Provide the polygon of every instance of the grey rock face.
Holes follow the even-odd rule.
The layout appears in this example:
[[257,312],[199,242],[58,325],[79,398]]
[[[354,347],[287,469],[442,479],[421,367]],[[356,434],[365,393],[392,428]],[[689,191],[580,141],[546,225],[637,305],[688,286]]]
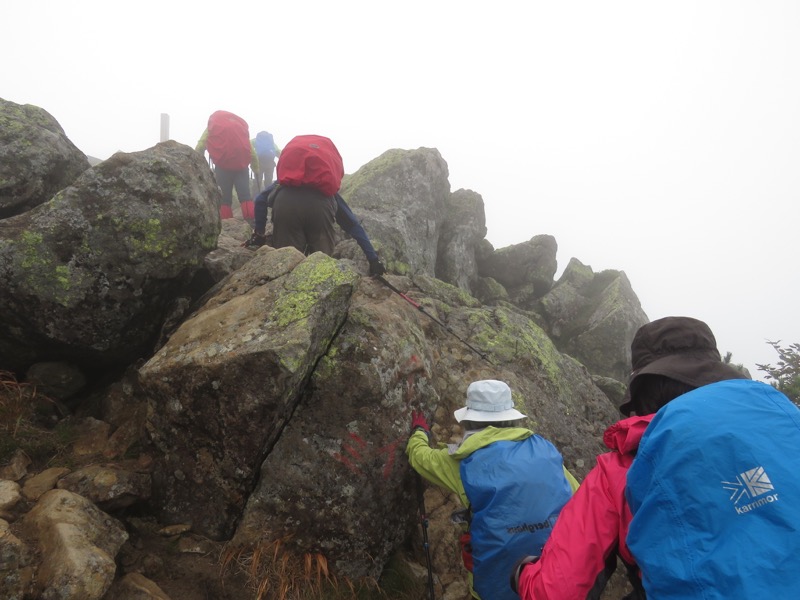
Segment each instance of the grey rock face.
[[341,193],[362,223],[387,267],[396,273],[434,276],[437,262],[437,254],[442,225],[446,215],[450,192],[447,164],[436,149],[421,148],[416,150],[390,150],[363,166],[354,174],[344,179]]
[[49,201],[28,212],[0,221],[0,312],[4,317],[0,323],[0,367],[11,369],[42,360],[69,359],[72,363],[96,366],[124,364],[150,351],[165,313],[203,263],[204,256],[216,246],[220,225],[216,207],[217,187],[205,162],[191,148],[174,142],[165,142],[145,151],[129,154],[119,153],[84,173],[70,186],[58,192]]
[[42,108],[30,105],[20,105],[0,98],[0,219],[24,212],[50,199],[52,195],[71,184],[78,176],[90,166],[88,159],[66,136],[58,122]]
[[649,320],[643,310],[624,272],[609,270],[597,274],[576,259],[572,259],[554,288],[541,300],[540,310],[547,322],[550,334],[560,350],[577,358],[594,374],[611,378],[626,383],[630,370],[630,344],[637,330]]
[[152,438],[164,454],[154,468],[153,502],[165,519],[191,522],[194,530],[215,539],[228,538],[252,488],[257,469],[280,435],[302,394],[317,361],[323,356],[347,314],[347,302],[358,275],[319,252],[305,259],[293,248],[259,252],[222,287],[195,316],[187,320],[156,355],[140,369],[142,387],[149,400],[148,425]]
[[506,288],[511,302],[524,309],[529,310],[534,308],[537,300],[551,289],[557,268],[557,243],[552,235],[538,235],[525,242],[496,250],[490,254],[481,256],[478,262],[479,274],[483,277],[491,277]]
[[487,233],[483,200],[480,195],[469,190],[461,189],[451,194],[447,200],[446,217],[443,221],[438,247],[436,271],[436,277],[475,295],[473,290],[478,276],[478,270],[476,258],[476,250]]
[[485,309],[462,291],[429,277],[417,281],[424,291],[409,288],[409,282],[393,276],[392,281],[461,338],[486,351],[489,360],[482,359],[455,336],[396,294],[372,280],[363,278],[350,299],[347,319],[326,355],[322,357],[297,408],[262,465],[257,486],[250,496],[233,542],[244,545],[290,537],[284,544],[300,552],[321,551],[338,572],[351,577],[379,575],[383,564],[415,525],[409,512],[415,505],[413,478],[404,454],[411,409],[421,409],[443,427],[453,425],[452,411],[463,405],[468,382],[476,379],[496,377],[508,381],[520,406],[530,417],[530,426],[563,449],[570,468],[580,475],[584,470],[568,457],[588,455],[601,448],[589,432],[600,435],[603,424],[613,418],[614,408],[579,363],[558,353],[540,328],[521,313],[501,308]]

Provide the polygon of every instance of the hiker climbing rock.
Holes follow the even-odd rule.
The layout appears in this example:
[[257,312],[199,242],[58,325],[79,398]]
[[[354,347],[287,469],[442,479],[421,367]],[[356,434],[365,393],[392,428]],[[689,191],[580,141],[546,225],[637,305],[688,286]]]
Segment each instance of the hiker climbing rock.
[[195,148],[200,153],[207,151],[213,164],[216,181],[222,192],[221,204],[219,210],[221,219],[233,219],[232,206],[232,197],[234,186],[239,201],[243,218],[252,224],[254,216],[248,164],[256,174],[259,168],[256,152],[249,139],[249,128],[244,119],[232,113],[220,110],[213,113],[209,118],[207,127],[201,136]]
[[[639,328],[631,344],[633,370],[620,411],[629,416],[607,429],[603,440],[612,451],[601,456],[561,515],[542,552],[530,551],[511,572],[511,585],[524,600],[598,597],[621,557],[635,591],[627,598],[793,598],[800,587],[800,539],[795,531],[800,508],[800,461],[796,451],[800,444],[800,412],[784,395],[765,383],[750,381],[740,370],[721,361],[712,332],[704,322],[688,317],[665,317]],[[743,515],[736,508],[749,505],[748,500],[765,502]],[[768,501],[773,490],[781,496],[779,502]]]
[[254,232],[244,246],[254,248],[267,244],[266,227],[270,207],[272,211],[273,230],[271,244],[275,248],[292,246],[307,255],[319,251],[332,256],[335,244],[334,222],[356,240],[368,260],[370,276],[379,276],[385,273],[385,268],[362,226],[345,201],[338,192],[344,172],[341,157],[332,141],[322,136],[307,135],[294,137],[282,151],[277,168],[278,181],[256,197],[254,209],[255,219]]
[[473,597],[485,600],[511,600],[517,597],[507,585],[507,575],[522,549],[543,546],[562,508],[579,484],[564,466],[561,455],[549,441],[519,425],[527,416],[515,409],[510,388],[504,381],[482,380],[468,385],[466,406],[454,412],[454,416],[465,432],[460,444],[433,449],[429,446],[430,428],[422,412],[413,412],[411,424],[412,432],[405,449],[411,466],[428,481],[454,492],[467,510],[458,512],[467,526],[460,539],[464,564],[469,572]]

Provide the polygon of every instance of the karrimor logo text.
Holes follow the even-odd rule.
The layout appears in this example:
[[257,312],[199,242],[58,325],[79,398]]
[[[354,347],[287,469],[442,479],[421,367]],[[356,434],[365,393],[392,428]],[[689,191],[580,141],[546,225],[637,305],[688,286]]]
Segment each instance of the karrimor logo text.
[[761,466],[743,472],[737,476],[735,481],[722,481],[723,489],[730,491],[730,498],[738,514],[744,514],[766,504],[778,501],[778,493],[769,493],[774,491],[774,486],[763,467]]

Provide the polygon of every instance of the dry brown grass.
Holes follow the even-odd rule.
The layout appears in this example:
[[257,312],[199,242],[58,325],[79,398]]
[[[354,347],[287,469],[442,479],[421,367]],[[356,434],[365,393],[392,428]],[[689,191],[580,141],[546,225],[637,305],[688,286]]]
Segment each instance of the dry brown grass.
[[263,542],[253,548],[226,548],[221,559],[222,575],[234,571],[246,574],[254,590],[254,600],[357,600],[387,598],[375,580],[367,578],[357,581],[332,575],[326,557],[320,553],[305,553],[301,555],[294,554],[286,548],[286,538],[268,542]]
[[55,405],[54,401],[37,392],[35,387],[27,383],[20,383],[12,372],[0,371],[0,465],[8,461],[15,452],[22,451],[35,463],[47,464],[63,453],[66,447],[73,441],[74,433],[67,423],[59,423],[54,429],[49,429],[36,423],[37,412],[44,407],[51,408]]

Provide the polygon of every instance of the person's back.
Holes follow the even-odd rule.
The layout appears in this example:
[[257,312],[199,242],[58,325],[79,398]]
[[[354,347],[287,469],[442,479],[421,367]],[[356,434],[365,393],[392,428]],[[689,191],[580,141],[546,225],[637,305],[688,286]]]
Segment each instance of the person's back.
[[472,517],[470,527],[473,562],[474,587],[482,599],[512,599],[516,596],[508,587],[507,576],[512,566],[520,555],[533,549],[540,552],[549,535],[562,507],[572,495],[571,487],[564,475],[562,457],[551,443],[537,434],[518,441],[497,441],[475,451],[460,462],[461,479],[469,502]]
[[214,166],[215,179],[222,193],[219,206],[220,218],[225,219],[233,218],[232,205],[233,191],[235,187],[239,201],[243,218],[252,223],[254,217],[252,196],[249,181],[248,164],[256,173],[258,169],[257,156],[249,138],[249,128],[245,120],[229,111],[217,110],[209,117],[208,124],[196,146],[196,150],[201,153],[207,151]]
[[472,382],[467,391],[467,405],[453,414],[464,429],[464,437],[457,446],[433,448],[429,446],[430,429],[421,414],[415,413],[412,422],[412,433],[406,448],[410,464],[424,478],[456,493],[471,515],[469,529],[460,539],[465,567],[472,573],[473,596],[486,600],[513,600],[516,596],[509,587],[507,576],[519,553],[532,548],[541,549],[562,508],[578,485],[564,466],[561,455],[551,443],[519,424],[526,416],[515,409],[509,385],[495,379]]
[[273,242],[275,248],[291,246],[307,254],[319,251],[332,256],[335,247],[334,222],[337,208],[335,198],[325,195],[320,191],[308,186],[278,186],[273,193]]
[[337,210],[335,195],[339,190],[344,173],[342,158],[333,142],[327,137],[316,135],[301,135],[293,137],[281,153],[277,168],[278,187],[271,195],[273,230],[273,238],[276,248],[292,246],[307,254],[319,251],[332,256],[335,246],[335,232],[334,227]]
[[233,171],[246,169],[251,161],[251,149],[247,123],[240,117],[227,111],[219,110],[209,117],[206,144],[206,148],[210,157],[215,165],[220,168]]
[[[640,457],[640,445],[651,424],[672,402],[707,386],[729,381],[739,382],[749,379],[741,370],[722,362],[714,336],[707,324],[695,318],[675,316],[659,319],[639,327],[631,344],[632,370],[620,412],[628,417],[610,426],[604,433],[603,440],[612,452],[598,455],[596,466],[589,471],[574,496],[564,508],[541,554],[522,557],[511,574],[511,585],[523,600],[581,600],[599,597],[617,565],[617,556],[626,565],[633,589],[632,598],[645,598],[639,567],[628,543],[632,516],[627,494],[627,483],[632,466]],[[694,457],[685,459],[671,471],[688,472],[691,462],[703,455],[703,442],[698,438]],[[661,541],[670,541],[662,537],[645,536],[656,546]],[[684,444],[673,450],[675,456],[689,447]],[[701,520],[705,517],[698,511],[690,517]]]
[[659,410],[644,435],[627,477],[626,498],[633,514],[626,542],[642,573],[642,582],[648,597],[662,599],[791,598],[800,593],[800,536],[797,531],[800,516],[800,411],[782,394],[767,384],[746,380],[731,380],[707,385],[683,395]]

